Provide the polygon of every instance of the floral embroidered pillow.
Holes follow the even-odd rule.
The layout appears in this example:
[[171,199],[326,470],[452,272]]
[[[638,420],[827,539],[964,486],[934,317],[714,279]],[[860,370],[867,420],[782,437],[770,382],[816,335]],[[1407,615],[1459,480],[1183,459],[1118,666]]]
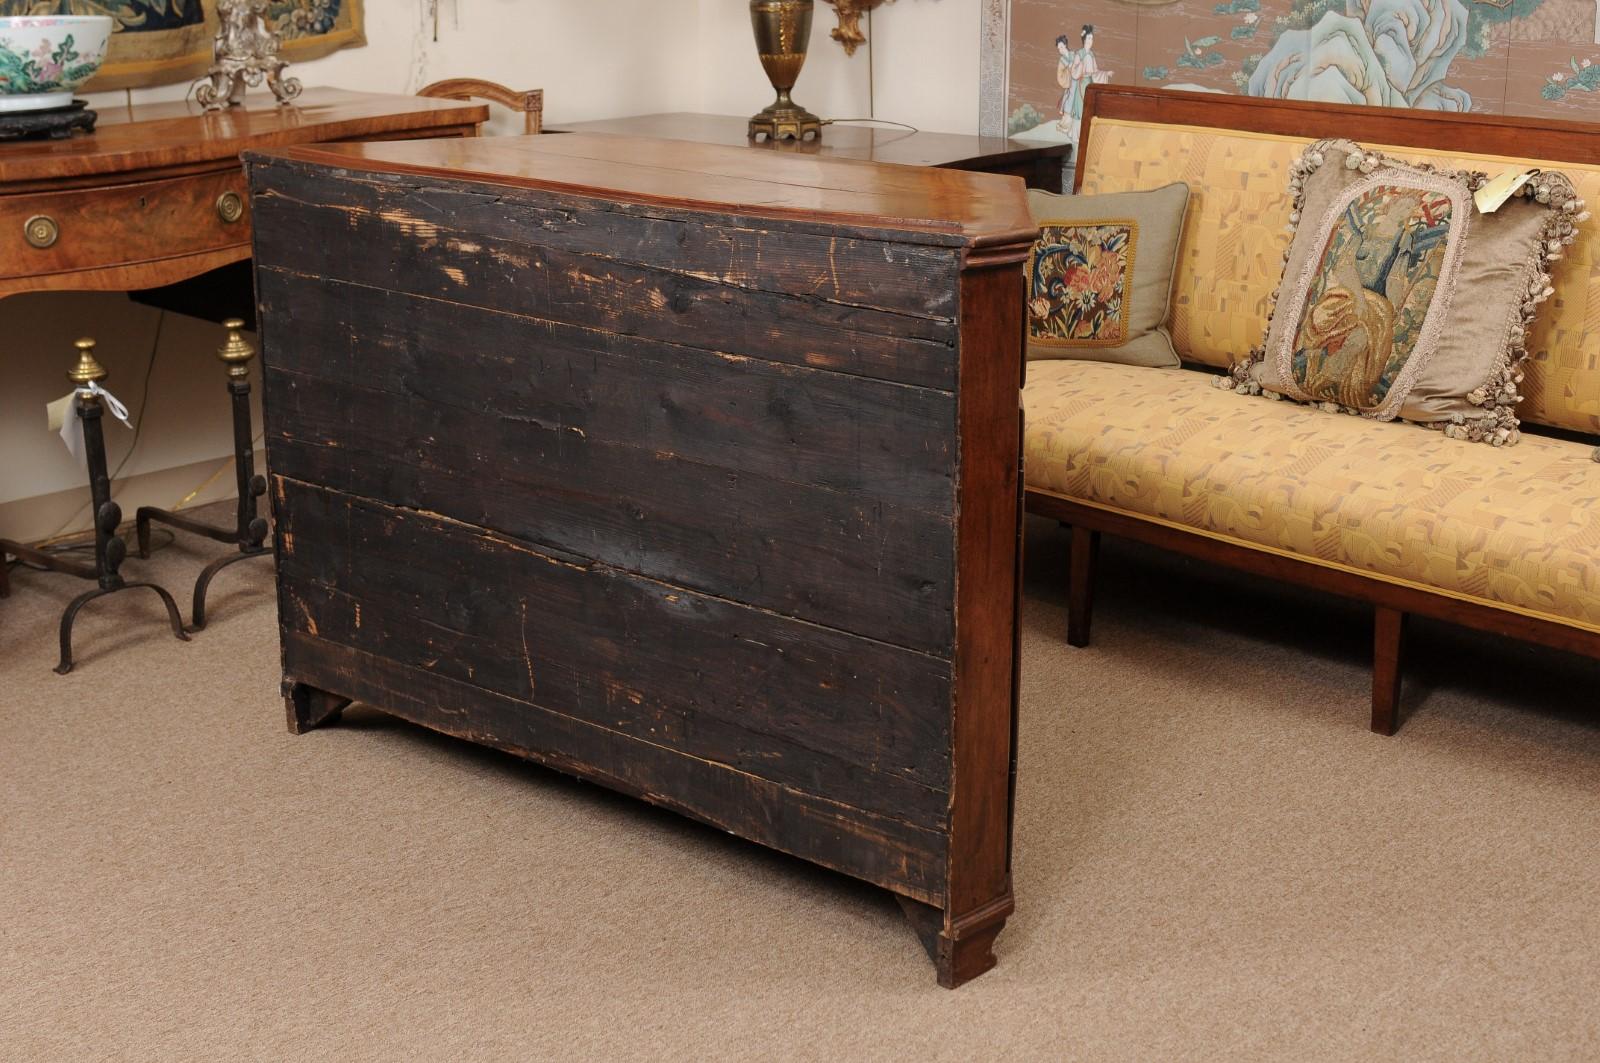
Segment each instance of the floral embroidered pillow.
[[1350,141],[1329,140],[1310,145],[1291,173],[1293,237],[1264,346],[1234,368],[1232,386],[1382,420],[1400,418],[1442,430],[1453,437],[1506,445],[1520,438],[1516,414],[1525,336],[1537,304],[1550,295],[1548,265],[1574,237],[1584,208],[1565,175],[1550,172],[1507,175],[1494,186],[1484,174],[1440,172],[1366,151]]
[[1152,191],[1090,196],[1064,196],[1030,190],[1029,203],[1041,232],[1027,263],[1025,279],[1029,358],[1078,358],[1154,367],[1178,367],[1179,361],[1165,328],[1174,267],[1189,195],[1188,185],[1179,182]]

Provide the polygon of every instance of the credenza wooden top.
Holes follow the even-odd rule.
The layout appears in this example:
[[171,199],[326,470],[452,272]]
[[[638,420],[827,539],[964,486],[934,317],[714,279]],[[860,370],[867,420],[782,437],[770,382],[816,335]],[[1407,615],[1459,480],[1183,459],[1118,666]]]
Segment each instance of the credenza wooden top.
[[488,120],[488,108],[479,104],[396,95],[363,93],[327,88],[310,88],[290,107],[278,107],[266,92],[251,96],[246,106],[208,113],[197,104],[180,102],[99,108],[96,132],[67,139],[0,144],[0,191],[10,191],[11,187],[89,177],[158,176],[224,160],[235,161],[243,151],[319,141],[418,134],[434,128],[469,126]]
[[1020,178],[963,171],[865,163],[821,157],[751,151],[746,148],[598,134],[566,134],[455,140],[309,145],[268,153],[274,157],[358,170],[476,180],[502,185],[778,219],[846,223],[894,231],[915,242],[982,247],[1031,243],[1036,235]]

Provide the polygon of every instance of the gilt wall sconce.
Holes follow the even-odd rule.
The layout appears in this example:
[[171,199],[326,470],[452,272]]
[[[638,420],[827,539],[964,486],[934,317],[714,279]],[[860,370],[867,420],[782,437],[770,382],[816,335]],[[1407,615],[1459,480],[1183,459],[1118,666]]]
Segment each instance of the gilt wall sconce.
[[856,50],[866,39],[860,25],[861,18],[889,0],[827,0],[835,6],[838,25],[831,33],[831,37],[843,46],[847,54],[853,56]]

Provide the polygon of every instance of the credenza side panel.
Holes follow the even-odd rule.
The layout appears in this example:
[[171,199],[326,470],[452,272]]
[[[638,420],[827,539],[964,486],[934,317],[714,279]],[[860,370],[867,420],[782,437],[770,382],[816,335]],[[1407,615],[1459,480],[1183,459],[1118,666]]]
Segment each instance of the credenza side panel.
[[957,635],[950,860],[946,931],[954,938],[991,931],[1001,925],[1012,908],[1010,842],[1017,675],[1016,619],[1020,593],[1019,536],[1023,485],[1018,455],[1021,421],[1023,304],[1018,294],[1017,260],[1005,259],[971,268],[963,277],[959,453]]
[[790,227],[436,181],[376,181],[310,165],[252,167],[269,454],[279,531],[280,603],[286,677],[615,787],[942,908],[950,888],[952,709],[957,697],[957,579],[960,250],[814,227]]

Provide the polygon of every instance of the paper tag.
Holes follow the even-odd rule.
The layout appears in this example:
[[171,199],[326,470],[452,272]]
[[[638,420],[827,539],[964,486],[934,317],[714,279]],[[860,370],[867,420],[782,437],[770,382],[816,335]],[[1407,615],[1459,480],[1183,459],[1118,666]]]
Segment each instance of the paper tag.
[[[48,430],[57,431],[70,454],[81,460],[83,456],[83,435],[81,418],[76,415],[76,390],[46,406]],[[92,381],[84,390],[100,398],[109,412],[126,427],[132,428],[128,409],[114,395]]]
[[1541,172],[1537,168],[1521,171],[1507,171],[1490,180],[1474,193],[1474,201],[1480,213],[1487,214],[1495,212],[1530,180]]
[[66,420],[68,414],[72,412],[72,401],[76,392],[70,392],[65,396],[47,405],[47,427],[50,431],[59,432]]
[[75,391],[61,399],[47,405],[47,414],[50,427],[56,429],[68,451],[74,459],[82,461],[84,457],[82,422],[76,414]]

